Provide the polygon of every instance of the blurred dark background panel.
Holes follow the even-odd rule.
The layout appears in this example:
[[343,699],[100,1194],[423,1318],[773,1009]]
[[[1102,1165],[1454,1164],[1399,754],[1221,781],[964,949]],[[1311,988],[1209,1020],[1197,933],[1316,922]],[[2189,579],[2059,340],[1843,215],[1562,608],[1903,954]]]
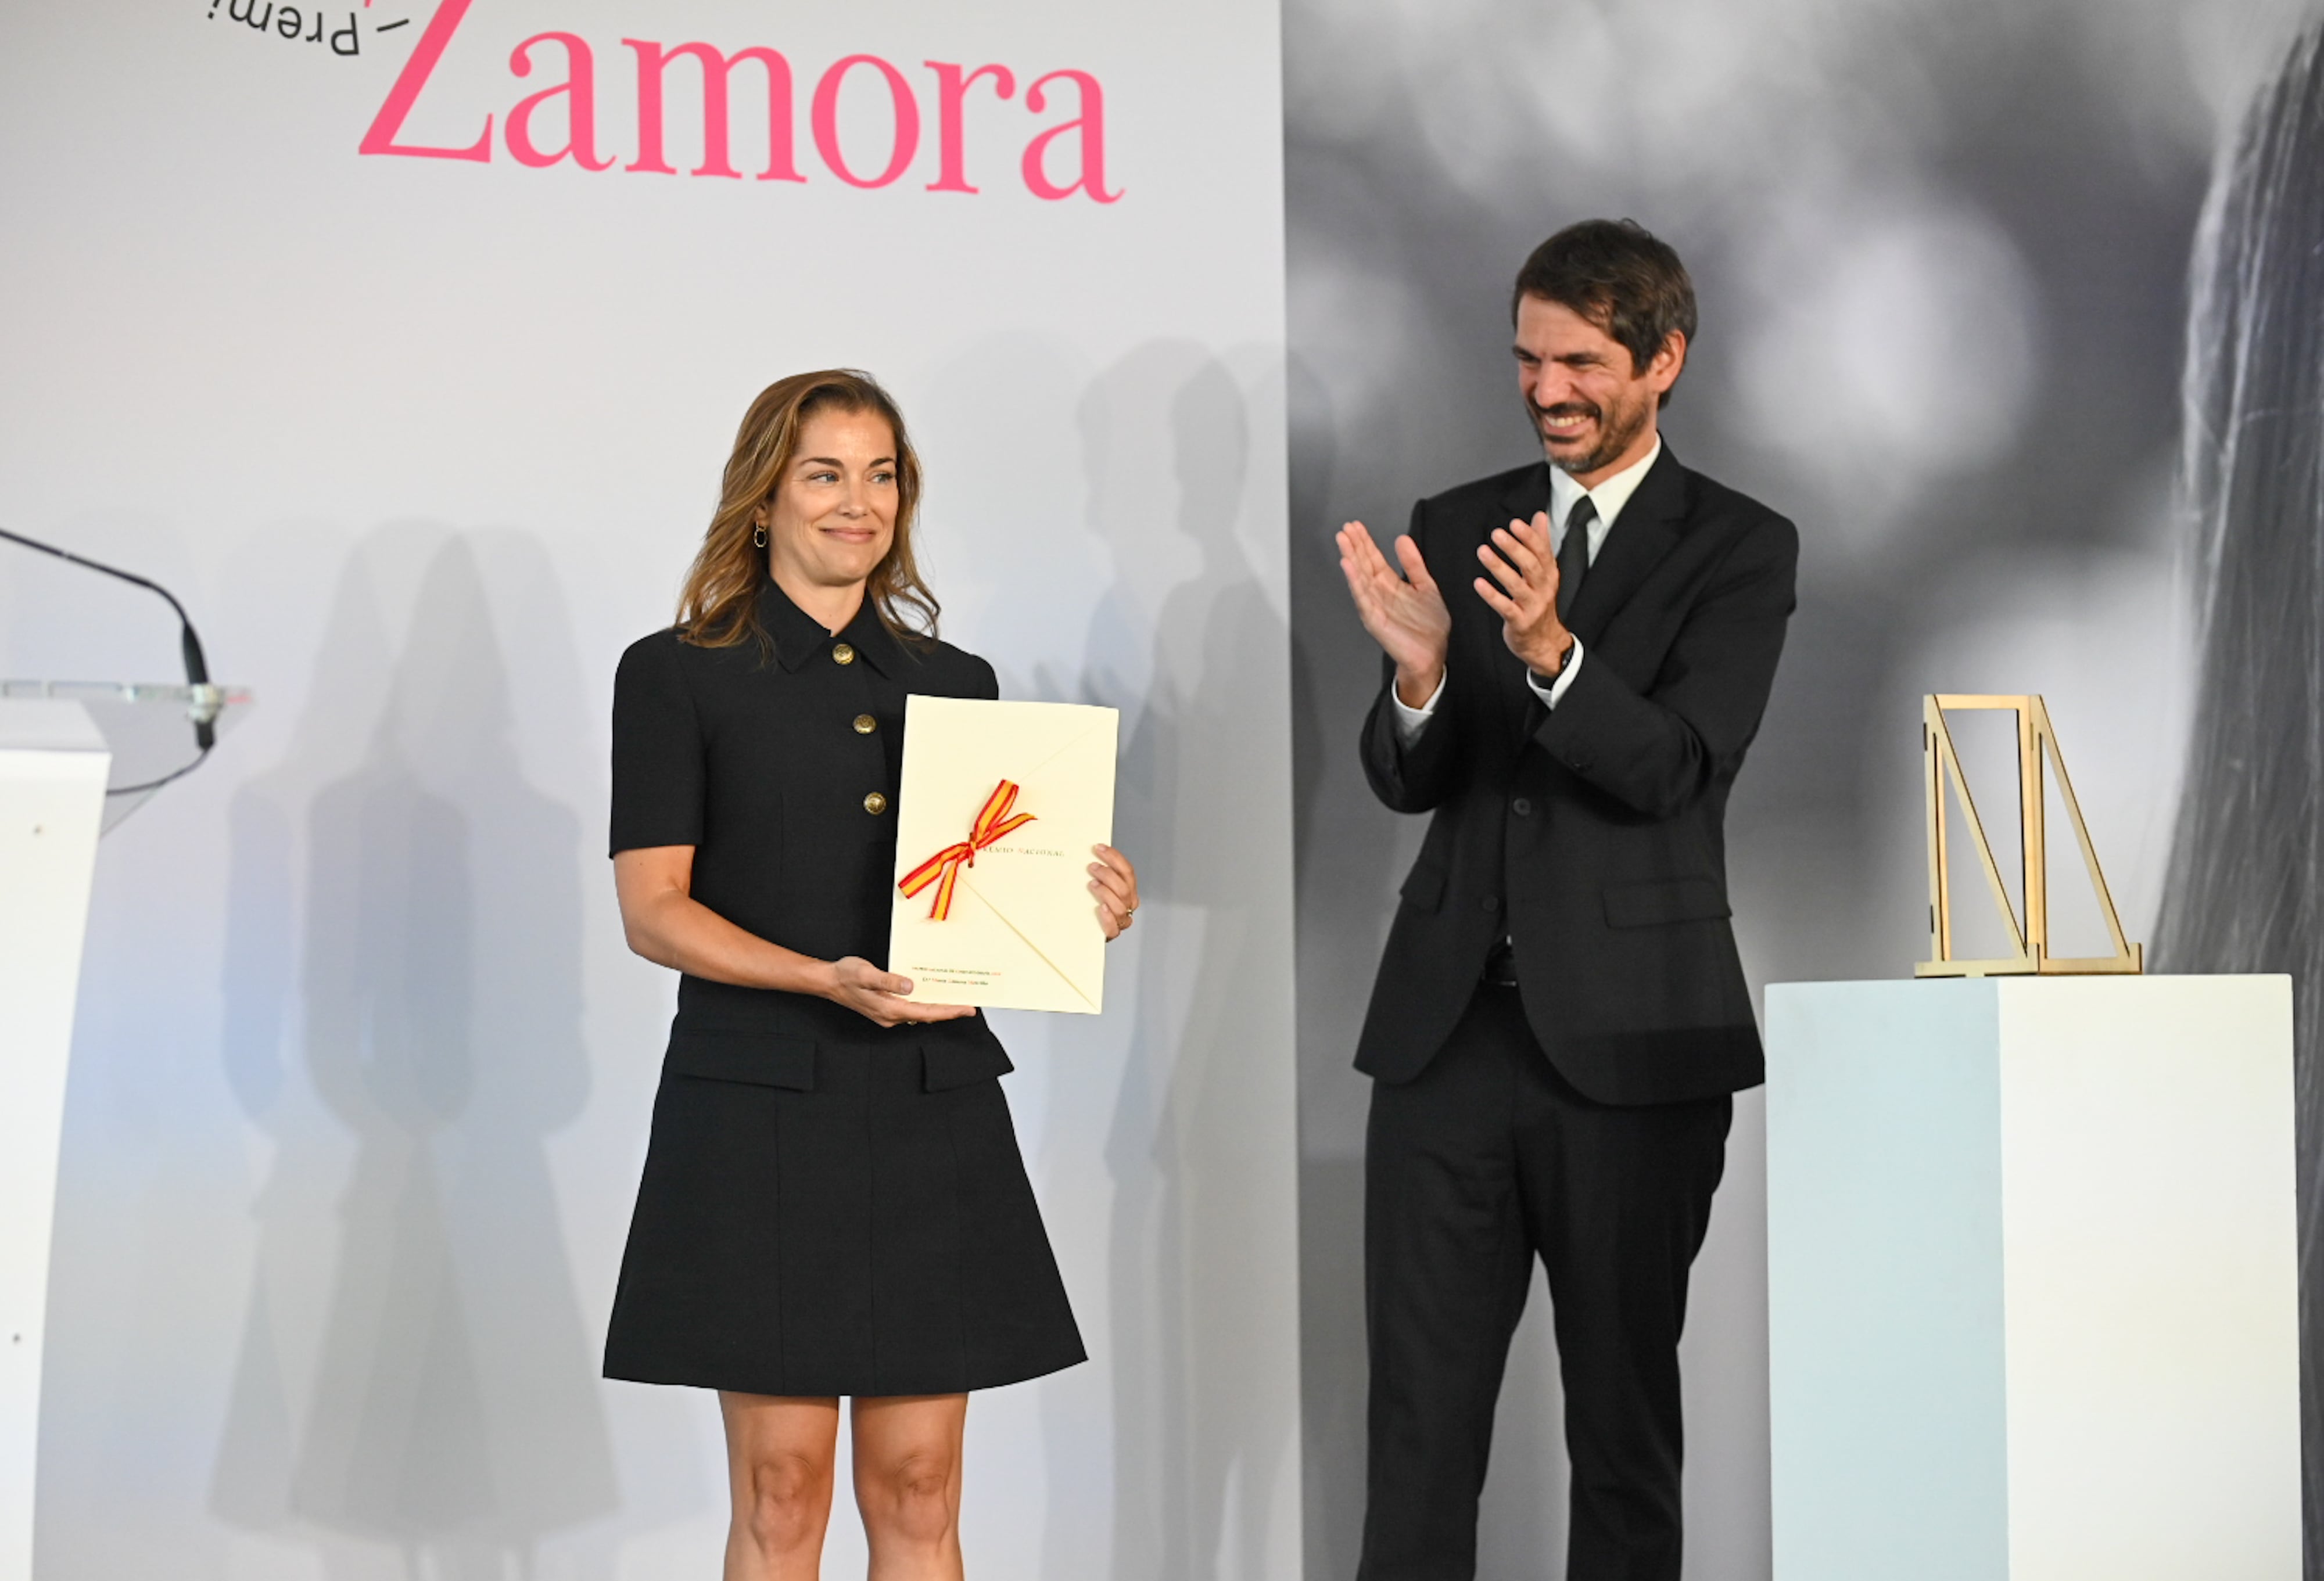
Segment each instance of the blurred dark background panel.
[[[2317,813],[2319,768],[2324,758],[2324,574],[2316,551],[2324,529],[2324,41],[2312,27],[2295,41],[2254,97],[2207,205],[2192,271],[2183,474],[2190,548],[2190,578],[2200,616],[2200,685],[2157,946],[2163,970],[2290,973],[2295,980],[2301,1267],[2311,1267],[2319,1250],[2319,1144],[2324,1127],[2313,1004],[2324,982],[2324,843]],[[2309,1570],[2315,1575],[2324,1414],[2311,1385],[2302,1400]],[[2302,1281],[2303,1375],[2317,1375],[2319,1285]]]
[[[1396,888],[1421,832],[1373,802],[1356,767],[1355,730],[1379,682],[1378,658],[1349,610],[1329,538],[1344,519],[1400,531],[1414,498],[1536,456],[1508,368],[1508,283],[1529,248],[1563,224],[1593,215],[1633,216],[1676,245],[1696,277],[1703,325],[1665,429],[1685,461],[1792,515],[1802,529],[1801,601],[1772,707],[1732,803],[1729,855],[1738,929],[1754,981],[1901,977],[1925,951],[1916,696],[1928,690],[2042,691],[2050,700],[2127,926],[2154,940],[2181,778],[2214,772],[2187,748],[2199,660],[2197,537],[2179,482],[2190,261],[2218,154],[2286,58],[2298,7],[2126,0],[1875,0],[1840,9],[1797,0],[1679,0],[1653,7],[1577,0],[1289,0],[1286,9],[1305,1420],[1309,1575],[1352,1574],[1361,1492],[1360,1160],[1367,1085],[1347,1067]],[[1699,1273],[1688,1341],[1690,1578],[1744,1581],[1768,1575],[1762,1109],[1740,1102],[1729,1172]],[[1480,1570],[1488,1578],[1554,1574],[1563,1544],[1563,1467],[1544,1293],[1537,1282],[1503,1400]],[[2315,956],[2312,898],[2299,923],[2238,970]],[[2313,745],[2312,681],[2267,690],[2267,708],[2299,706]],[[2172,970],[2209,961],[2166,928]],[[2316,673],[2312,608],[2294,667]],[[2310,480],[2300,529],[2313,546],[2319,499]],[[2317,372],[2305,372],[2311,461]]]

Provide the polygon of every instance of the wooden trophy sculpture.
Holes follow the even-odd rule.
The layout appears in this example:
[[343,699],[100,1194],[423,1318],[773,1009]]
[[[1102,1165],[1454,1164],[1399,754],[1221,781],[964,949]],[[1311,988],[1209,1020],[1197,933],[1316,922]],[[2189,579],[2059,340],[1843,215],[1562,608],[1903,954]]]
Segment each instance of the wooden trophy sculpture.
[[[2013,975],[2141,974],[2144,946],[2126,940],[2074,793],[2043,700],[2040,695],[1930,694],[1923,699],[1923,779],[1927,807],[1932,959],[1915,965],[1918,977],[1978,977]],[[2009,711],[2016,715],[2024,915],[2022,927],[1997,868],[1946,722],[1946,712],[1961,710]],[[2044,815],[2044,763],[2054,769],[2063,805],[2073,826],[2098,906],[2115,946],[2110,956],[2070,958],[2051,954]],[[1995,959],[1957,960],[1953,951],[1945,786],[1950,779],[2015,953]]]

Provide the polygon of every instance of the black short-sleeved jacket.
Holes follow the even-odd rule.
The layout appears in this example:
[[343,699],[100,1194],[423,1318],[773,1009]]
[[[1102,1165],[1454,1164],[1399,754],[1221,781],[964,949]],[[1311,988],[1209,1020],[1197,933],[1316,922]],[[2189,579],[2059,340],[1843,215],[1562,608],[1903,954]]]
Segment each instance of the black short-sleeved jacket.
[[[691,894],[706,906],[757,936],[820,960],[860,956],[885,967],[892,892],[904,703],[910,693],[991,699],[999,692],[989,663],[942,641],[908,644],[890,633],[867,601],[852,622],[835,637],[770,582],[761,595],[759,619],[773,641],[714,648],[687,644],[670,630],[640,639],[622,655],[615,680],[610,850],[675,845],[696,846]],[[866,1025],[851,1012],[819,999],[687,978],[681,979],[678,1025],[861,1035]],[[927,1028],[924,1036],[982,1038],[980,1019]]]
[[[1010,1062],[981,1016],[886,1028],[820,997],[684,979],[606,1343],[609,1377],[774,1395],[916,1395],[1000,1386],[1074,1365],[1086,1356],[1028,1180],[1000,1081]],[[893,882],[904,700],[911,693],[993,698],[996,676],[985,662],[945,644],[908,645],[889,635],[869,606],[835,637],[770,584],[758,610],[772,644],[705,649],[664,630],[630,648],[616,676],[612,850],[694,845],[693,896],[753,934],[821,960],[857,955],[884,964]]]

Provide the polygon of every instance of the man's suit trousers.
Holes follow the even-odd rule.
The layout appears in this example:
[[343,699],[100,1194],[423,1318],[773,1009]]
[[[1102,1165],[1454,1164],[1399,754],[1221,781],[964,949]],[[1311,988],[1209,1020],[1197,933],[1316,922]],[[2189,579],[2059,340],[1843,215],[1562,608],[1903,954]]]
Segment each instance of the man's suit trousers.
[[1653,1106],[1609,1106],[1586,1098],[1556,1073],[1530,1031],[1515,987],[1481,986],[1449,1041],[1413,1081],[1374,1086],[1366,1166],[1366,1289],[1370,1351],[1368,1505],[1359,1581],[1469,1581],[1475,1574],[1477,1515],[1508,1349],[1539,1256],[1553,1300],[1572,1467],[1568,1581],[1679,1581],[1683,1434],[1678,1355],[1691,1264],[1704,1237],[1731,1117],[1729,1098]]

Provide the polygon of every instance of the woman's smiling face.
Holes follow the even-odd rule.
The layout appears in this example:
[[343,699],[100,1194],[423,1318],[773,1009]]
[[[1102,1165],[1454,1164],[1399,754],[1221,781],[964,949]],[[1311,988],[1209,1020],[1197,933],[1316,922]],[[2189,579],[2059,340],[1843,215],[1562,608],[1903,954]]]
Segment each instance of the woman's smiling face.
[[824,409],[803,416],[798,451],[761,518],[769,539],[770,568],[778,583],[828,589],[862,585],[892,546],[900,498],[896,442],[889,422],[875,410]]

